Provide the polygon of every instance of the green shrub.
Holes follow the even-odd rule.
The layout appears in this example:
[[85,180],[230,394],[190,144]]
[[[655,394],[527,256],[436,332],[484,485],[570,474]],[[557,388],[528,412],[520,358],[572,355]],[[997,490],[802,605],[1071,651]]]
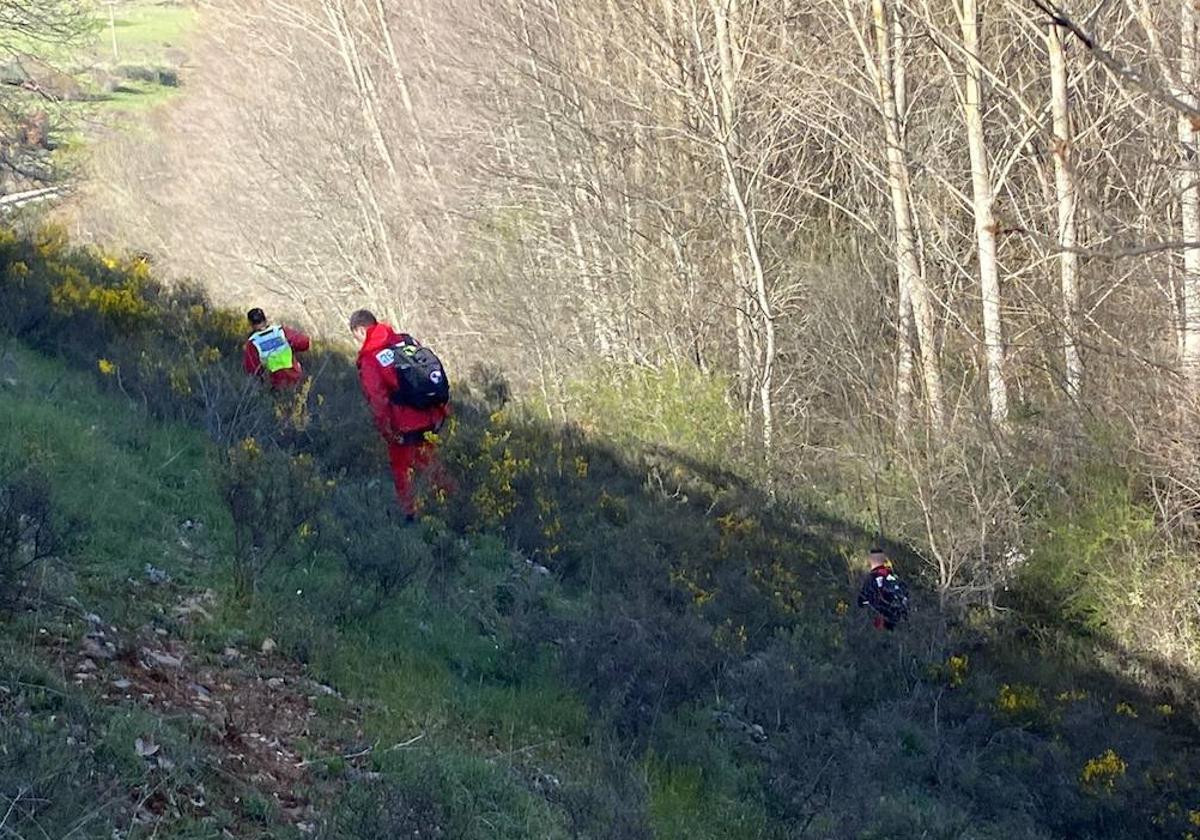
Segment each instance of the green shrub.
[[416,577],[427,576],[433,569],[435,561],[434,550],[423,538],[421,530],[406,521],[395,500],[391,483],[342,481],[332,489],[328,504],[322,514],[321,543],[334,555],[340,558],[349,574],[375,588],[380,597],[393,595]]
[[1063,621],[1092,633],[1104,631],[1131,604],[1129,595],[1157,547],[1154,540],[1155,520],[1152,508],[1134,500],[1125,475],[1115,469],[1094,467],[1076,476],[1061,501],[1046,510],[1037,526],[1028,561],[1019,569],[1018,597],[1045,621]]
[[405,838],[420,838],[427,840],[447,839],[446,819],[439,804],[424,785],[418,784],[411,787],[387,780],[377,780],[369,783],[352,785],[337,802],[320,836],[329,840],[339,840],[351,838],[358,840],[401,840]]
[[14,596],[16,583],[35,566],[53,556],[62,545],[54,521],[49,485],[45,476],[29,468],[0,476],[0,606],[4,605]]
[[741,434],[742,422],[740,414],[731,402],[729,381],[722,377],[703,373],[689,365],[668,365],[658,369],[630,366],[605,366],[567,386],[567,414],[581,426],[623,443],[638,441],[665,447],[710,463],[720,463],[728,460]]
[[248,598],[257,592],[267,571],[279,563],[295,564],[312,557],[318,537],[317,516],[322,507],[327,488],[310,456],[290,453],[277,447],[263,448],[255,438],[246,438],[239,445],[229,448],[218,465],[220,491],[232,520],[234,539],[232,563],[235,592],[241,597]]

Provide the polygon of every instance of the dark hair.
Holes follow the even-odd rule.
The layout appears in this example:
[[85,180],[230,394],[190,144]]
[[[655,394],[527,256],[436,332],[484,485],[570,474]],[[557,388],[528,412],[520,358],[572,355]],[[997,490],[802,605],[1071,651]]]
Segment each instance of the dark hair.
[[349,322],[350,329],[354,330],[360,327],[370,327],[379,323],[373,313],[365,309],[360,309],[353,312],[350,317]]
[[266,317],[262,309],[257,307],[249,310],[247,314],[247,318],[250,324],[255,326],[266,322]]

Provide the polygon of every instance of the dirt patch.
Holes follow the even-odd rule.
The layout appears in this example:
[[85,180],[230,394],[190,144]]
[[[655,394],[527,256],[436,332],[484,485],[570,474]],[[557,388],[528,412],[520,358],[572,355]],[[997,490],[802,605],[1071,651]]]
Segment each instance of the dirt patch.
[[[88,614],[81,635],[43,635],[38,643],[70,681],[91,691],[101,703],[111,706],[134,706],[165,718],[189,718],[191,731],[200,733],[192,742],[206,754],[207,765],[221,781],[235,814],[243,796],[252,794],[270,804],[269,818],[308,833],[317,830],[321,802],[333,797],[346,779],[374,776],[362,769],[372,750],[361,743],[361,709],[346,701],[331,687],[312,680],[301,665],[280,656],[273,642],[253,651],[227,648],[219,655],[196,651],[184,639],[158,626],[123,631]],[[169,799],[162,791],[134,791],[136,820],[160,819],[172,812],[205,817],[205,792]],[[206,621],[215,596],[207,592],[182,595],[169,611],[179,623]],[[130,747],[149,762],[172,762],[156,744],[142,740]],[[315,771],[331,762],[343,770],[339,775]],[[317,704],[324,704],[327,714],[321,717]]]

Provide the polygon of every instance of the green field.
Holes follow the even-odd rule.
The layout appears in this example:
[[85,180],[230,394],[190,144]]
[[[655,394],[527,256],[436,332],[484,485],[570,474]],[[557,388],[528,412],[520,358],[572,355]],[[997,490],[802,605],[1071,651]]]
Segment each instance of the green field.
[[[110,112],[121,114],[134,114],[163,104],[179,93],[182,84],[180,64],[187,61],[187,38],[199,22],[197,10],[185,6],[136,0],[117,4],[112,8],[113,18],[102,12],[98,18],[95,31],[68,57],[73,66],[91,79],[92,87],[101,97],[91,109],[82,109],[85,113]],[[104,81],[109,87],[114,89],[104,91]],[[158,73],[162,79],[151,78]]]
[[199,24],[199,13],[193,6],[144,0],[124,0],[111,5],[96,3],[90,22],[68,43],[54,43],[12,35],[1,39],[8,52],[4,67],[6,76],[31,79],[51,95],[50,102],[37,93],[8,88],[14,104],[29,112],[47,111],[55,146],[54,159],[68,168],[94,138],[112,130],[137,131],[149,112],[175,99],[186,89],[189,57],[189,39]]

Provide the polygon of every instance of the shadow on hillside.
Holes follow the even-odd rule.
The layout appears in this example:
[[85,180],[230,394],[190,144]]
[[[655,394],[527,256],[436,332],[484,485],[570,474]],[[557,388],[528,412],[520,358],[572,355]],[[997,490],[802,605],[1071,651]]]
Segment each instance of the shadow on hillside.
[[[664,756],[678,766],[701,768],[708,785],[724,780],[761,807],[781,836],[882,836],[962,836],[966,826],[992,826],[971,836],[1158,836],[1187,828],[1187,802],[1200,801],[1200,745],[1191,715],[1099,665],[1089,650],[1133,661],[1149,685],[1170,686],[1180,698],[1200,696],[1191,676],[1090,640],[1063,656],[1017,630],[972,630],[945,620],[922,592],[914,619],[896,633],[876,633],[853,603],[853,581],[842,556],[867,548],[872,536],[838,519],[769,495],[731,470],[661,446],[619,450],[572,429],[553,426],[501,409],[492,374],[457,384],[457,429],[446,437],[442,451],[460,486],[454,498],[427,510],[454,535],[491,534],[550,578],[555,598],[533,582],[494,595],[517,666],[548,649],[564,679],[585,699],[595,721],[627,745],[630,756]],[[0,276],[6,302],[0,326],[20,341],[94,374],[101,386],[137,405],[147,417],[198,425],[224,450],[252,440],[291,455],[310,455],[320,474],[348,494],[368,486],[390,495],[384,451],[368,419],[351,360],[319,349],[304,357],[311,384],[299,402],[271,397],[244,376],[238,365],[244,336],[240,316],[212,308],[195,288],[164,289],[153,282],[145,264],[74,251],[54,235],[0,241]],[[861,795],[865,781],[888,794],[872,805]]]

